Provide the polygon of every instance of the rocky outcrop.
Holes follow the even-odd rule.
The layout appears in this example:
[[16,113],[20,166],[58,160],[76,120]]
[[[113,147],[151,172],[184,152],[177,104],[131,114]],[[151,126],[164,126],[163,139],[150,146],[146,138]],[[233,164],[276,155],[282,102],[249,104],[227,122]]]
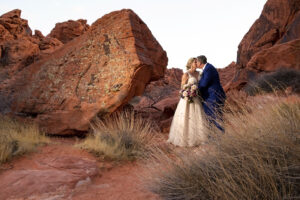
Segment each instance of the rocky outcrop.
[[256,70],[260,72],[270,72],[275,71],[283,67],[287,68],[291,68],[300,70],[300,36],[299,34],[299,39],[296,39],[282,44],[278,44],[271,47],[267,49],[264,49],[255,54],[247,64],[247,69],[252,69]]
[[236,65],[234,67],[231,65],[220,72],[221,73],[227,73],[234,71],[231,69],[235,67],[235,71],[230,82],[226,83],[225,86],[227,91],[235,89],[240,90],[246,85],[248,81],[254,78],[258,73],[265,72],[273,72],[280,68],[288,68],[299,69],[300,62],[299,58],[300,52],[299,44],[300,34],[300,0],[268,0],[264,7],[259,19],[258,18],[244,37],[239,45]]
[[100,116],[114,111],[125,104],[135,96],[143,94],[145,87],[149,82],[163,77],[168,60],[165,52],[156,40],[144,22],[131,10],[121,10],[106,15],[96,21],[86,33],[68,42],[49,56],[31,64],[15,75],[14,79],[5,79],[0,86],[2,95],[6,96],[9,107],[12,113],[33,118],[46,133],[64,135],[86,132],[89,128],[90,121],[96,116]]
[[28,25],[27,20],[21,18],[21,10],[16,9],[5,14],[0,17],[0,82],[3,74],[7,74],[14,75],[18,71],[38,60],[43,56],[51,53],[63,45],[61,42],[54,38],[46,38],[42,35],[40,31],[36,31],[34,36],[32,35],[32,31]]
[[262,50],[267,49],[277,44],[285,43],[296,39],[300,37],[300,30],[299,26],[300,20],[300,0],[268,0],[264,7],[259,19],[257,19],[248,32],[244,37],[239,45],[238,53],[237,58],[237,63],[243,67],[246,67],[251,57]]
[[233,62],[225,68],[219,68],[217,69],[219,73],[221,84],[224,87],[222,88],[226,88],[229,83],[233,82],[233,77],[234,79],[233,75],[236,73],[237,69],[237,65],[236,62]]
[[20,18],[21,11],[16,9],[5,14],[0,17],[0,45],[1,49],[0,60],[0,68],[6,66],[19,65],[17,64],[25,65],[31,62],[32,59],[39,54],[39,50],[38,45],[29,40],[32,35],[32,31],[28,25],[28,21]]
[[181,79],[183,73],[181,69],[171,68],[173,69],[167,69],[164,78],[157,81],[152,82],[147,86],[143,95],[142,96],[138,96],[132,99],[130,103],[134,108],[135,112],[141,116],[155,122],[163,132],[168,132],[176,107],[180,98],[179,94]]
[[1,37],[1,42],[10,40],[15,39],[26,36],[30,36],[32,35],[32,31],[28,25],[28,21],[20,18],[21,16],[21,10],[16,9],[4,14],[0,17]]
[[89,25],[87,24],[87,20],[80,19],[76,21],[73,20],[69,20],[65,22],[59,23],[57,23],[48,36],[58,39],[60,41],[65,44],[66,43],[81,35],[86,32],[89,28]]

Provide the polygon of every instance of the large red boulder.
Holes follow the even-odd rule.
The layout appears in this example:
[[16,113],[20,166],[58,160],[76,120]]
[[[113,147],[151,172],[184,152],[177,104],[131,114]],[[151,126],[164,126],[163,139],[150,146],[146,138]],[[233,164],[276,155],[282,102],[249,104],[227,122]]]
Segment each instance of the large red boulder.
[[258,18],[244,37],[239,45],[238,53],[237,58],[237,63],[245,68],[250,59],[258,52],[264,49],[267,49],[277,44],[285,43],[300,37],[300,30],[299,26],[300,20],[300,0],[268,0],[264,7],[259,19]]
[[297,39],[290,41],[286,43],[275,45],[274,46],[267,49],[264,49],[255,54],[247,64],[246,68],[249,69],[253,69],[258,71],[271,72],[279,69],[283,67],[287,68],[291,68],[300,70],[300,36],[299,39]]
[[165,52],[150,31],[144,22],[131,10],[121,10],[106,15],[94,22],[89,30],[81,36],[75,38],[67,43],[47,57],[26,67],[14,77],[13,81],[8,81],[0,87],[3,93],[8,96],[9,107],[14,114],[30,116],[49,134],[54,134],[65,135],[84,132],[88,130],[90,121],[96,116],[100,116],[114,111],[125,104],[135,96],[143,94],[145,87],[150,81],[159,79],[164,76],[168,60]]
[[[226,91],[233,90],[240,90],[246,85],[248,81],[254,78],[258,74],[262,72],[273,72],[280,68],[286,68],[299,69],[300,57],[299,59],[300,51],[299,45],[300,33],[300,0],[268,0],[264,7],[260,17],[255,22],[239,44],[236,64],[231,64],[220,72],[222,81]],[[228,74],[233,72],[231,80],[227,75],[221,75],[224,73]],[[225,76],[227,80],[222,80]]]
[[76,21],[72,20],[69,20],[65,22],[59,23],[57,23],[48,36],[55,38],[59,40],[64,44],[81,35],[86,32],[89,28],[89,25],[87,24],[87,20],[80,19]]

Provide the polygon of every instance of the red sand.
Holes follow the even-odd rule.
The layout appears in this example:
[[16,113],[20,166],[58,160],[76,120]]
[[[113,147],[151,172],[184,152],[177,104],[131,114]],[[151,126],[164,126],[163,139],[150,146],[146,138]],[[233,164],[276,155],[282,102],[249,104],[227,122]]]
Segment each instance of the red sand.
[[[144,189],[138,175],[141,170],[141,166],[134,162],[129,162],[113,163],[99,160],[92,155],[82,150],[73,147],[74,139],[54,139],[55,143],[41,147],[35,152],[13,159],[12,161],[1,166],[0,173],[0,200],[5,199],[56,199],[54,200],[63,199],[86,200],[93,199],[114,200],[118,199],[122,200],[159,199],[156,195],[149,192]],[[60,181],[61,177],[55,177],[56,174],[70,172],[70,169],[67,169],[70,163],[56,163],[59,167],[48,165],[42,165],[44,161],[61,159],[67,157],[85,160],[98,166],[98,174],[93,176],[89,179],[78,181],[76,185],[72,182],[66,180]],[[23,178],[17,181],[19,185],[14,184],[13,179],[21,171],[31,172],[32,169],[35,172],[41,169],[45,171],[39,171],[43,176],[42,172],[49,173],[44,175],[49,177],[47,181],[36,184],[28,183],[28,177],[24,184],[22,182]],[[75,159],[75,165],[69,174],[78,176],[78,171],[81,165],[78,166]],[[55,183],[66,184],[56,189],[54,185],[54,190],[49,189]],[[49,174],[50,170],[59,170],[59,173]],[[9,180],[11,176],[13,180]],[[44,186],[42,184],[49,184]]]

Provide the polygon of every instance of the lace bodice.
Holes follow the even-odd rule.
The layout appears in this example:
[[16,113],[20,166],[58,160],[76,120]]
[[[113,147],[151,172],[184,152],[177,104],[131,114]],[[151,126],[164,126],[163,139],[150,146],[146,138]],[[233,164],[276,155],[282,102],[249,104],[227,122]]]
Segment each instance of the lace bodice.
[[201,75],[201,74],[199,71],[199,76],[197,78],[194,76],[188,71],[187,72],[189,77],[188,80],[187,84],[197,84],[200,79]]

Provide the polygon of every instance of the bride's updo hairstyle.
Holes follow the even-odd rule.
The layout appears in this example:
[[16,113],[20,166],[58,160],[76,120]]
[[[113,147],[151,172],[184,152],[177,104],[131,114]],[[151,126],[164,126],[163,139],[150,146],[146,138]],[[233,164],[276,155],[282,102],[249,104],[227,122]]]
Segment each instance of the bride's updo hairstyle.
[[197,59],[193,57],[189,59],[186,65],[186,69],[188,70],[191,69],[192,63]]

